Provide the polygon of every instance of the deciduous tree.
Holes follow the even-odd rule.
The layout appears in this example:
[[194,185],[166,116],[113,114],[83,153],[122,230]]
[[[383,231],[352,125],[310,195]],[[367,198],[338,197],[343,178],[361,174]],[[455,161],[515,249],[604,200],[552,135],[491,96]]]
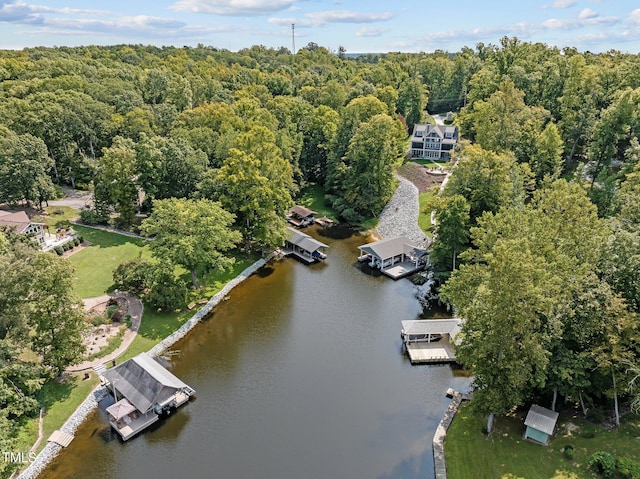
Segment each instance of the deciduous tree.
[[152,254],[160,260],[185,267],[191,273],[192,287],[197,286],[197,273],[206,269],[224,269],[230,266],[234,260],[225,254],[242,238],[239,233],[230,228],[234,220],[234,215],[224,210],[219,203],[204,199],[194,200],[172,198],[154,201],[152,213],[141,225],[142,234],[155,238],[150,244]]

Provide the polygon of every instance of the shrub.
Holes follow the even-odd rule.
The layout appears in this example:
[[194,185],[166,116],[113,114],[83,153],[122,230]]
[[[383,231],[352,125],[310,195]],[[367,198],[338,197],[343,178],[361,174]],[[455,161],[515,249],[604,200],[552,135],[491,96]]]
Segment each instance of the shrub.
[[598,451],[590,456],[587,462],[588,467],[594,472],[599,474],[605,478],[610,478],[614,475],[616,467],[616,462],[614,456],[607,452],[603,451]]
[[594,408],[590,408],[587,414],[587,419],[591,422],[597,424],[601,424],[604,420],[604,412],[602,408],[600,407],[592,407]]
[[78,239],[80,244],[84,242],[84,240],[83,236],[79,236],[77,237]]
[[117,304],[113,304],[109,306],[108,307],[106,311],[105,316],[110,319],[113,319],[116,314],[119,310],[119,306]]
[[111,322],[111,320],[106,318],[100,315],[96,315],[91,318],[91,324],[94,326],[98,326],[103,324],[107,324]]
[[73,248],[73,243],[72,241],[68,241],[63,244],[62,245],[63,250],[66,251],[67,251]]
[[575,451],[574,447],[570,444],[569,444],[565,446],[564,451],[564,456],[566,459],[573,460],[575,456]]
[[94,209],[88,210],[81,210],[80,215],[80,219],[82,223],[90,225],[102,224],[106,224],[108,220],[107,216],[99,212]]
[[175,278],[172,266],[164,264],[157,264],[152,267],[148,280],[149,290],[144,298],[153,308],[168,311],[174,310],[182,306],[186,303],[187,293],[187,286],[182,280]]
[[626,457],[621,457],[616,460],[616,464],[618,473],[622,478],[627,479],[640,479],[640,462],[634,460]]
[[55,246],[53,250],[57,253],[57,255],[61,256],[62,255],[64,251],[62,247],[60,246]]
[[78,246],[80,244],[80,240],[77,236],[73,238],[73,240],[74,246]]
[[363,217],[352,208],[347,208],[342,211],[341,215],[348,223],[355,224],[362,222],[363,218]]
[[113,280],[116,288],[138,295],[142,294],[147,288],[147,279],[153,266],[150,261],[140,258],[136,258],[122,263],[113,271]]

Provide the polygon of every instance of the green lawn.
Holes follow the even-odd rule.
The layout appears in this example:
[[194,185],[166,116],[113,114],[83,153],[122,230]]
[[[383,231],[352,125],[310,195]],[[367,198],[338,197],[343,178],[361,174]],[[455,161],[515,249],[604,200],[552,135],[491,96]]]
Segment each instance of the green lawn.
[[113,284],[112,273],[120,263],[140,256],[150,258],[149,248],[143,245],[143,240],[105,231],[74,225],[74,230],[92,245],[76,253],[69,258],[76,268],[76,285],[75,290],[78,295],[83,298],[98,296],[107,292]]
[[317,212],[319,216],[325,216],[335,221],[337,220],[337,213],[329,206],[324,203],[325,190],[322,186],[313,184],[306,187],[302,190],[300,198],[296,200],[297,203]]
[[[524,417],[498,417],[494,423],[494,432],[488,437],[481,432],[486,423],[486,419],[469,411],[468,405],[464,404],[450,426],[445,445],[448,478],[452,479],[481,478],[521,478],[532,479],[589,478],[597,477],[587,470],[586,463],[589,456],[597,451],[607,451],[619,457],[623,456],[640,461],[640,417],[631,415],[625,418],[620,428],[609,431],[581,419],[560,416],[558,432],[549,445],[543,446],[522,439],[524,431]],[[564,457],[563,450],[566,445],[572,445],[575,449],[575,457],[572,461]],[[573,432],[569,435],[566,427],[567,423],[575,425]]]
[[80,211],[77,209],[66,206],[50,206],[45,209],[48,214],[35,216],[31,220],[44,223],[49,226],[56,226],[57,223],[62,222],[66,222],[79,217]]
[[[39,393],[37,398],[41,406],[45,406],[45,413],[43,421],[43,436],[38,448],[38,453],[47,443],[47,439],[55,429],[59,429],[62,425],[99,382],[96,375],[92,373],[90,379],[84,380],[84,374],[79,373],[66,376],[62,381],[50,380],[45,384]],[[22,422],[17,439],[17,450],[26,452],[31,448],[37,439],[39,417]]]
[[431,222],[431,211],[426,210],[428,204],[437,194],[439,186],[434,186],[427,191],[419,194],[419,204],[420,212],[418,220],[419,227],[424,231],[427,236],[431,238],[433,233],[433,230]]
[[430,159],[425,159],[418,158],[410,160],[428,168],[437,169],[437,168],[441,168],[447,165],[448,161],[437,161]]

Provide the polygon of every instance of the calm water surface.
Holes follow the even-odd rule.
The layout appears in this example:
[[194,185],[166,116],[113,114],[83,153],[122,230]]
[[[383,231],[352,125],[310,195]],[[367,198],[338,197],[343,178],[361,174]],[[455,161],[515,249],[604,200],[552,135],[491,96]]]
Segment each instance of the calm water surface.
[[271,265],[233,290],[229,299],[217,307],[212,315],[173,348],[179,353],[171,357],[170,369],[198,392],[194,399],[155,427],[124,444],[110,428],[103,410],[113,402],[111,397],[101,403],[101,407],[77,430],[76,438],[43,474],[43,478],[81,478],[104,479],[192,477],[222,479],[346,479],[401,478],[412,479],[433,477],[431,442],[434,431],[448,404],[443,392],[449,387],[464,389],[469,379],[456,376],[449,366],[412,366],[401,352],[400,320],[417,318],[420,312],[414,286],[407,280],[398,281],[365,275],[356,268],[357,246],[366,241],[358,236],[340,240],[317,236],[330,246],[328,262],[308,267],[289,258]]

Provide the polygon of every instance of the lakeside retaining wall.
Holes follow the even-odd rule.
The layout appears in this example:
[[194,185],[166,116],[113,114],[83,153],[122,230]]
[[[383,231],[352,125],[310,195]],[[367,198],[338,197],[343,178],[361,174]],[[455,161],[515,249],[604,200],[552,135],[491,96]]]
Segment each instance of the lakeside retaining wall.
[[[255,262],[230,281],[187,321],[177,330],[148,351],[150,355],[157,357],[182,338],[228,295],[231,290],[265,265],[274,257],[274,252],[270,255]],[[73,435],[79,426],[98,405],[101,400],[111,392],[105,386],[101,385],[94,389],[65,422],[60,430],[69,434]],[[35,479],[59,453],[64,448],[56,443],[49,442],[23,472],[16,479]]]
[[444,443],[446,438],[447,432],[453,419],[458,411],[462,401],[470,400],[470,394],[464,394],[450,389],[447,394],[452,396],[451,401],[447,409],[434,434],[432,445],[433,451],[434,463],[435,479],[447,479]]

